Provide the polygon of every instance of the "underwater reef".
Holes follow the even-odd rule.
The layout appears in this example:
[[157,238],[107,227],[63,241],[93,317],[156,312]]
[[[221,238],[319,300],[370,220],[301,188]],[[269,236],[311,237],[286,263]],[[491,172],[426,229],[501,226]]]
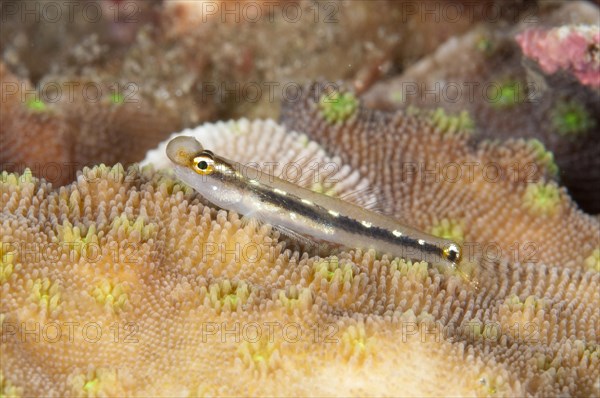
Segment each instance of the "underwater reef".
[[[440,190],[448,212],[439,211],[437,197],[424,195],[427,184],[414,180],[402,202],[412,204],[415,222],[425,220],[424,214],[455,218],[418,225],[437,234],[467,239],[474,233],[497,237],[496,230],[514,229],[514,238],[538,242],[548,239],[547,232],[562,228],[548,247],[540,247],[533,258],[495,257],[493,267],[467,266],[462,273],[447,273],[423,263],[376,256],[374,252],[346,250],[320,257],[287,249],[287,243],[267,225],[244,224],[238,214],[212,208],[202,197],[161,170],[164,151],[150,152],[143,169],[99,166],[84,170],[73,183],[58,189],[30,175],[2,175],[3,208],[2,319],[6,339],[3,343],[3,389],[12,395],[78,396],[331,395],[443,395],[517,396],[566,394],[585,396],[598,394],[598,290],[600,279],[597,235],[598,220],[582,213],[563,192],[550,201],[538,189],[541,183],[502,182],[499,195],[506,201],[521,204],[513,216],[493,210],[485,221],[468,201],[457,201],[449,186]],[[204,126],[183,133],[206,141],[216,151],[245,160],[261,155],[270,159],[285,150],[287,160],[305,164],[331,161],[320,145],[271,121],[239,121]],[[327,192],[341,196],[364,183],[380,166],[374,161],[367,169],[334,160],[341,166]],[[452,147],[460,147],[461,139],[417,118],[408,116],[406,122],[428,131],[429,143],[411,140],[414,150],[424,152],[436,142],[455,141]],[[499,202],[494,189],[479,189],[479,203]],[[534,225],[527,225],[531,213],[544,212]],[[315,184],[323,187],[329,174],[322,173]],[[57,339],[57,333],[71,333],[71,340]],[[451,228],[461,213],[463,228]],[[439,383],[439,375],[447,375],[453,383]],[[313,177],[301,181],[304,186],[315,185]],[[453,152],[465,158],[471,150]],[[481,265],[478,254],[470,259]]]
[[[508,29],[501,25],[480,25],[463,35],[448,40],[434,52],[408,68],[399,76],[377,83],[363,96],[368,107],[389,110],[414,106],[440,110],[452,114],[464,114],[475,133],[474,139],[500,139],[512,137],[533,138],[540,140],[554,155],[561,180],[568,188],[570,193],[585,210],[592,213],[600,213],[600,143],[597,132],[600,127],[600,94],[597,89],[584,84],[572,73],[560,70],[554,58],[559,58],[564,62],[573,57],[583,76],[598,76],[600,72],[600,38],[598,34],[598,6],[583,2],[568,2],[558,9],[534,20],[530,18]],[[558,39],[550,37],[545,41],[540,40],[541,30],[551,28],[554,35],[571,33],[560,47]],[[523,55],[547,54],[543,64],[553,67],[538,67],[535,62]],[[586,41],[579,31],[589,31],[588,36],[597,34]],[[545,43],[556,43],[553,47]]]
[[[40,166],[32,169],[35,174],[59,184],[72,182],[75,170],[98,164],[134,163],[172,132],[195,126],[202,122],[244,117],[278,117],[280,99],[295,95],[302,85],[317,79],[350,80],[357,89],[364,91],[386,72],[413,62],[438,46],[450,35],[464,32],[486,16],[484,3],[465,5],[465,12],[450,20],[423,19],[412,1],[402,2],[391,0],[344,2],[315,2],[306,0],[285,2],[253,1],[236,1],[229,7],[238,8],[238,13],[226,14],[225,1],[118,1],[86,2],[78,6],[57,2],[47,5],[43,2],[3,1],[0,5],[3,16],[0,37],[3,68],[4,95],[2,101],[21,109],[4,113],[0,127],[7,144],[0,151],[0,160],[5,170],[22,172],[29,165],[23,159],[36,159]],[[20,145],[22,132],[32,130],[38,138],[52,147],[65,148],[51,158],[35,145]],[[53,129],[38,129],[40,117],[53,125]],[[515,1],[514,16],[528,8]],[[60,173],[45,173],[45,168],[58,168]],[[261,18],[250,17],[257,8]]]
[[[483,397],[600,396],[600,181],[598,4],[585,1],[322,1],[89,1],[80,2],[2,1],[0,35],[0,397],[409,396],[479,396]],[[461,245],[463,260],[453,268],[299,238],[235,212],[220,209],[175,177],[165,151],[170,138],[193,135],[207,150],[320,193],[345,200]],[[496,89],[495,99],[459,96],[455,102],[447,90],[473,83]],[[50,18],[56,6],[63,18]],[[250,10],[265,12],[255,21]]]

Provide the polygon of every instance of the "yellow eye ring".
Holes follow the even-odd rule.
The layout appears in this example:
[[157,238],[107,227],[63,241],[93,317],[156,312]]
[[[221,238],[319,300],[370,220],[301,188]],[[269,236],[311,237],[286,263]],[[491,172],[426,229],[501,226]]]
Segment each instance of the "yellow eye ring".
[[459,246],[453,243],[452,243],[448,245],[443,249],[443,254],[445,259],[453,263],[457,263],[460,261],[461,257],[461,250]]
[[213,159],[207,156],[199,156],[193,159],[193,169],[199,174],[204,175],[208,175],[213,173],[214,169],[214,163]]

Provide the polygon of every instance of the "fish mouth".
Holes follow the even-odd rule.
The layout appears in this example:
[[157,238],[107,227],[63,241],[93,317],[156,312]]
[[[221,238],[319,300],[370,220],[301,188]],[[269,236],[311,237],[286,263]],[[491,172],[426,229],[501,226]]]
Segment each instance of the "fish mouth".
[[174,163],[178,165],[187,167],[187,166],[191,165],[193,159],[197,154],[203,150],[202,145],[194,137],[186,136],[179,136],[174,138],[167,144],[166,151],[167,157]]

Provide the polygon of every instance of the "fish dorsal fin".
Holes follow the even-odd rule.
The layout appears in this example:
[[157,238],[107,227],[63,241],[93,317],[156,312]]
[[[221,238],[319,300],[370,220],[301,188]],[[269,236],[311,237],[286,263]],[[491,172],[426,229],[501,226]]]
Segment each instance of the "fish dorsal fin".
[[392,207],[386,205],[386,201],[382,199],[382,197],[377,189],[372,187],[346,192],[339,196],[341,200],[355,204],[365,209],[382,214],[390,214]]

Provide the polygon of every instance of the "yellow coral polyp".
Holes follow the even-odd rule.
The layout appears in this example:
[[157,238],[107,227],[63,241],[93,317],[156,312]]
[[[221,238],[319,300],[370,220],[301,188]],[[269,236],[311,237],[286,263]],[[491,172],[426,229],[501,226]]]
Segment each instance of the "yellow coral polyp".
[[0,242],[0,284],[5,283],[9,278],[13,271],[15,255],[13,251],[4,252],[3,248],[9,246],[9,243],[4,242]]
[[85,373],[75,374],[70,377],[68,381],[71,388],[71,392],[72,396],[90,398],[110,396],[122,396],[123,392],[118,373],[118,370],[110,368],[99,368]]
[[312,303],[312,294],[310,288],[304,288],[298,289],[293,286],[287,291],[280,291],[278,296],[279,300],[286,308],[291,310],[297,308],[304,309],[308,309]]
[[116,183],[120,183],[124,182],[126,175],[125,171],[123,167],[119,162],[115,166],[107,166],[103,164],[98,165],[91,168],[84,166],[82,175],[83,179],[90,183],[95,183],[101,179],[106,179],[112,182]]
[[474,132],[475,126],[474,121],[466,110],[461,111],[458,115],[448,115],[443,108],[437,108],[436,110],[432,111],[429,117],[432,124],[445,134],[454,134],[463,133],[470,134]]
[[156,185],[157,189],[164,195],[167,196],[175,194],[181,190],[184,194],[189,194],[195,191],[192,188],[180,181],[162,173],[153,173],[153,167],[150,165],[143,168],[143,173],[149,176],[153,181]]
[[316,262],[314,266],[316,275],[320,275],[325,278],[330,282],[336,281],[345,282],[352,282],[354,276],[354,272],[352,268],[351,264],[347,263],[340,267],[338,257],[334,256],[328,258],[321,261]]
[[236,282],[226,279],[209,285],[208,291],[203,287],[201,294],[205,295],[205,303],[207,299],[210,306],[218,310],[222,309],[226,309],[234,311],[246,303],[250,294],[250,289],[247,283],[243,281]]
[[407,261],[403,259],[396,258],[392,261],[391,266],[391,271],[397,271],[403,276],[407,276],[411,280],[413,280],[421,282],[427,278],[428,274],[429,264],[423,261],[417,262]]
[[361,363],[367,356],[372,354],[372,349],[374,342],[374,337],[367,337],[367,334],[365,330],[364,324],[359,324],[357,325],[350,325],[341,335],[340,339],[342,346],[342,354],[346,360],[356,360]]
[[64,220],[62,225],[57,226],[58,242],[66,244],[70,252],[76,254],[75,260],[78,260],[82,254],[85,256],[88,249],[94,250],[87,245],[94,245],[98,248],[98,237],[95,224],[91,224],[87,229],[86,235],[82,237],[82,231],[80,227],[72,225],[68,220]]
[[445,239],[449,239],[454,241],[460,243],[464,242],[464,223],[460,220],[447,219],[445,218],[433,225],[430,230],[431,234]]
[[559,189],[555,182],[546,183],[542,181],[534,183],[529,183],[523,197],[523,206],[535,215],[553,215],[557,213],[560,207],[561,198]]
[[130,220],[124,212],[120,216],[115,218],[110,227],[120,235],[121,233],[129,239],[135,242],[142,242],[155,237],[158,229],[156,224],[152,223],[147,223],[142,216],[138,216],[134,221]]
[[34,177],[32,171],[27,167],[22,174],[14,173],[10,173],[3,171],[0,175],[0,184],[4,184],[17,187],[23,186],[29,184],[35,183],[39,180]]
[[47,278],[37,279],[35,281],[29,280],[27,284],[30,291],[30,301],[34,303],[39,307],[40,311],[45,311],[51,313],[59,308],[61,297],[60,286],[56,283]]
[[505,304],[507,304],[511,310],[516,311],[526,310],[526,309],[535,311],[536,312],[541,309],[545,308],[547,304],[545,300],[534,295],[530,295],[526,297],[525,301],[521,301],[517,295],[511,295],[505,300]]
[[0,262],[0,284],[2,284],[6,282],[12,273],[13,269],[13,264],[9,263]]
[[584,264],[587,269],[592,270],[598,272],[600,272],[600,247],[594,249],[590,255],[584,260]]
[[263,376],[275,370],[280,364],[280,360],[277,349],[279,344],[275,341],[270,341],[264,337],[257,341],[252,341],[244,340],[240,345],[237,351],[238,356],[242,360],[243,364],[252,369],[257,373]]
[[[504,307],[507,311],[507,320],[510,325],[518,324],[525,330],[527,324],[529,328],[533,328],[534,323],[539,327],[544,313],[549,310],[550,304],[543,298],[533,295],[527,296],[523,302],[518,297],[513,295],[507,298],[504,302]],[[536,334],[526,333],[531,329],[527,329],[521,336],[525,339],[530,339]]]
[[5,378],[1,370],[0,371],[0,398],[20,398],[23,392],[21,388],[14,385],[9,380]]
[[483,322],[479,319],[473,319],[465,323],[465,332],[468,338],[473,338],[480,339],[484,337],[485,326]]
[[123,310],[126,310],[129,304],[128,294],[127,293],[129,289],[125,284],[119,282],[115,283],[108,280],[103,280],[99,285],[93,288],[92,295],[98,303],[114,313],[117,313]]
[[536,311],[540,309],[544,309],[546,305],[546,304],[545,300],[533,295],[529,295],[526,299],[524,303],[524,308],[526,309],[530,309],[534,311]]
[[550,151],[546,149],[545,145],[538,139],[531,139],[527,142],[534,151],[536,155],[537,161],[543,166],[544,166],[550,175],[555,176],[557,175],[559,170],[554,158],[554,154]]
[[358,106],[358,101],[354,94],[349,92],[341,93],[337,91],[334,91],[330,93],[322,95],[319,101],[319,107],[322,117],[332,124],[342,122],[351,117],[355,112]]

